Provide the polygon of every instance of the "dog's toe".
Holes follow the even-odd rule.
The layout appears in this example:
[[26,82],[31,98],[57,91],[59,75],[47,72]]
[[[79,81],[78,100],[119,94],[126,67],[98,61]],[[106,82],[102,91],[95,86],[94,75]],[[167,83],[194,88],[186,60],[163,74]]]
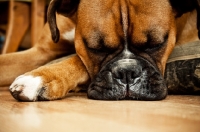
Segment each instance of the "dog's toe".
[[14,98],[20,101],[37,101],[38,99],[38,94],[40,93],[40,89],[42,86],[42,78],[40,77],[34,77],[30,75],[26,76],[28,75],[22,75],[15,79],[15,81],[11,84],[10,89],[9,87],[11,93]]
[[19,85],[15,85],[14,87],[10,87],[10,91],[13,97],[18,100],[27,100],[29,99],[25,96],[24,95],[22,92],[24,87],[25,86]]

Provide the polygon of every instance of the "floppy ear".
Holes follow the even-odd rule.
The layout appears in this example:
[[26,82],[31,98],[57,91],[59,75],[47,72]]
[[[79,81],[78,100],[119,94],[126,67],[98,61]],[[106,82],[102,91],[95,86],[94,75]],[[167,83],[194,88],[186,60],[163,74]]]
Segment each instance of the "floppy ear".
[[68,17],[72,16],[77,10],[80,0],[51,0],[51,1],[48,8],[47,15],[47,21],[49,24],[50,29],[52,37],[52,40],[56,43],[58,42],[60,37],[60,33],[56,23],[56,12],[65,16]]
[[170,2],[173,8],[176,13],[176,16],[179,17],[183,14],[187,12],[189,12],[195,9],[196,9],[197,13],[197,22],[198,36],[200,39],[200,0],[170,0]]

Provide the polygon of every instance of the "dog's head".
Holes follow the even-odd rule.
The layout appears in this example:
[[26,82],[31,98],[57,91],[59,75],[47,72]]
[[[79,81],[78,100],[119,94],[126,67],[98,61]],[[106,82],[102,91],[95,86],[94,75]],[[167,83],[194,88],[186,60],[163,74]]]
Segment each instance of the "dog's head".
[[[84,63],[92,81],[88,89],[88,97],[95,99],[104,99],[108,100],[129,99],[154,100],[159,100],[165,98],[167,94],[167,87],[163,78],[163,74],[165,69],[165,65],[169,55],[175,46],[176,38],[176,29],[175,18],[185,13],[196,9],[199,19],[199,0],[116,0],[52,0],[49,6],[48,15],[48,20],[54,42],[59,41],[59,31],[56,25],[56,20],[55,11],[70,18],[75,18],[76,24],[75,42],[76,52]],[[198,30],[200,26],[198,20]]]

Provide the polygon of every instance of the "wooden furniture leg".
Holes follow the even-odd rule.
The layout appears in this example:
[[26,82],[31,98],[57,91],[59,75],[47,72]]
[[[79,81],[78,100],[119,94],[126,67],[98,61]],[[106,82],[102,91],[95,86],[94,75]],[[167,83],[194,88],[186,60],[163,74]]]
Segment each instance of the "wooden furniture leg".
[[17,51],[18,48],[22,39],[28,28],[30,24],[30,8],[28,4],[24,2],[19,2],[12,0],[10,0],[9,11],[9,18],[8,29],[6,33],[6,40],[4,44],[3,51],[2,49],[2,54],[13,52]]
[[31,10],[32,14],[30,15],[32,15],[31,24],[31,46],[32,46],[37,42],[38,38],[39,37],[44,25],[45,21],[45,8],[46,0],[33,0],[32,2],[32,6]]

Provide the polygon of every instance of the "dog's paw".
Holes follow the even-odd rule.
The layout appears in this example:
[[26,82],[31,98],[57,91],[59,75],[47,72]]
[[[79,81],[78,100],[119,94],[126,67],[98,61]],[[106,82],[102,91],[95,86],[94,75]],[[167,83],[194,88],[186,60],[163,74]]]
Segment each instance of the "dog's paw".
[[23,101],[34,101],[45,100],[49,100],[43,97],[43,96],[45,89],[42,77],[39,76],[35,77],[34,77],[30,75],[22,75],[15,79],[15,80],[11,85],[9,89],[12,95],[16,100]]

